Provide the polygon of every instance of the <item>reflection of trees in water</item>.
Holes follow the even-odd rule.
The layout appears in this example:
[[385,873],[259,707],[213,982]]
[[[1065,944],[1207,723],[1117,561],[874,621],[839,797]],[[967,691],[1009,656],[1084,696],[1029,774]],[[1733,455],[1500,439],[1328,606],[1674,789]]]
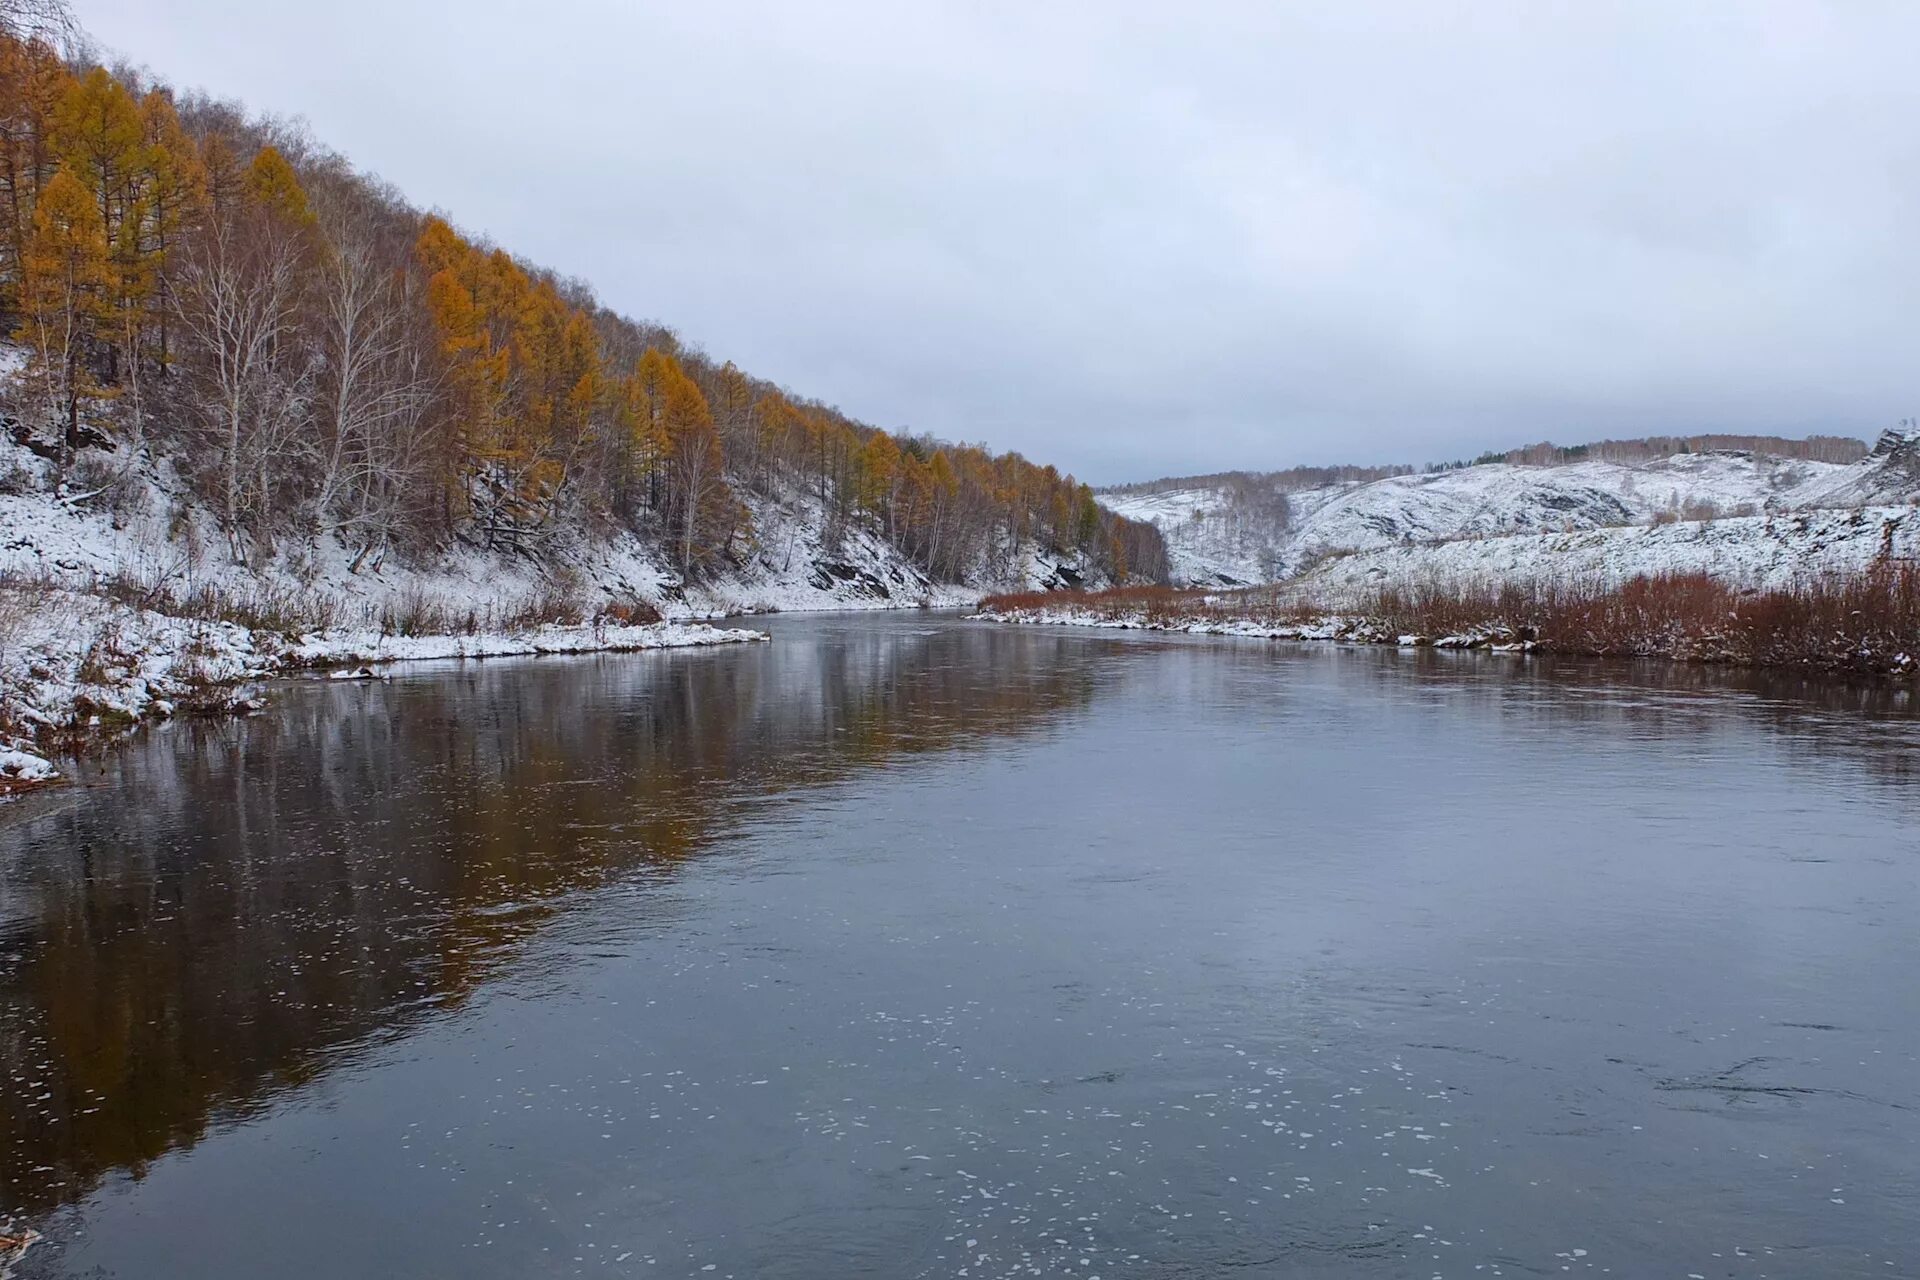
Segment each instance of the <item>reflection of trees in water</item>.
[[43,1209],[81,1196],[107,1171],[134,1169],[324,1070],[354,1045],[403,1032],[432,1009],[460,1001],[513,954],[515,944],[582,889],[670,869],[755,810],[754,800],[830,783],[902,753],[945,751],[1038,728],[1093,696],[1094,671],[1066,637],[988,628],[867,626],[827,639],[720,652],[472,665],[427,678],[289,689],[271,714],[241,723],[176,728],[129,745],[112,767],[113,789],[74,794],[0,831],[0,1210]]

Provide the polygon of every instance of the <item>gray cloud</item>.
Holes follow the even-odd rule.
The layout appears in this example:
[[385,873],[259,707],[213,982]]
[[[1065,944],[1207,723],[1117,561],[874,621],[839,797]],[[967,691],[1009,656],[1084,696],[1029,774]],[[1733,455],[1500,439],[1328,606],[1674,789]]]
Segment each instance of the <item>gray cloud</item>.
[[79,0],[93,35],[172,80],[310,121],[319,138],[461,224],[594,286],[617,309],[671,323],[705,348],[873,422],[1012,447],[1099,481],[1223,467],[1452,457],[1528,441],[1674,430],[1869,432],[1920,407],[1912,376],[1916,287],[1920,6],[1738,3],[1104,4],[471,3],[455,7],[339,0],[324,11],[239,0]]

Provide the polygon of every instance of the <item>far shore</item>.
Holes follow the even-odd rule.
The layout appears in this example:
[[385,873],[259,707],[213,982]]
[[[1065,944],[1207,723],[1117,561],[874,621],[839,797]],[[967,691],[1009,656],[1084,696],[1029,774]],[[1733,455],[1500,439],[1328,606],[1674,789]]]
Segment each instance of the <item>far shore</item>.
[[1305,641],[1660,659],[1748,667],[1774,667],[1911,678],[1920,672],[1920,566],[1883,561],[1858,574],[1825,574],[1788,587],[1746,590],[1700,573],[1641,576],[1613,586],[1571,584],[1451,590],[1431,585],[1409,590],[1384,587],[1333,608],[1300,596],[1285,585],[1222,592],[1155,587],[989,596],[973,618],[984,621],[1150,630]]

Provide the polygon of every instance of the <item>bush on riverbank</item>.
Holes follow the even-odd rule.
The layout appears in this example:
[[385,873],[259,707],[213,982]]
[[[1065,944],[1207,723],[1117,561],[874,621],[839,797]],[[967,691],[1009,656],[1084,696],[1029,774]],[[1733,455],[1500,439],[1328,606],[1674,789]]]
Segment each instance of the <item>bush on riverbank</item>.
[[1579,583],[1458,590],[1436,585],[1385,587],[1337,611],[1299,596],[1283,586],[1221,592],[1159,588],[989,596],[982,604],[982,615],[1029,621],[1069,621],[1175,630],[1237,630],[1284,636],[1470,647],[1506,645],[1575,655],[1655,657],[1756,666],[1798,666],[1832,670],[1907,672],[1920,656],[1920,566],[1883,562],[1860,574],[1823,576],[1777,590],[1743,590],[1698,573],[1638,577],[1618,586]]

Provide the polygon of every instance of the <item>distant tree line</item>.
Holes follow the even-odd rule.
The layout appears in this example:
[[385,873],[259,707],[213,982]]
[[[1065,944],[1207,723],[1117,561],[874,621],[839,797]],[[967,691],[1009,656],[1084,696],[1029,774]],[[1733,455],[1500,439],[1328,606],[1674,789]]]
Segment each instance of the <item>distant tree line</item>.
[[1474,458],[1430,463],[1418,468],[1410,465],[1364,466],[1356,465],[1302,466],[1269,472],[1231,471],[1104,486],[1096,492],[1118,496],[1142,496],[1193,488],[1222,489],[1235,504],[1259,506],[1268,494],[1281,494],[1341,483],[1364,483],[1403,475],[1430,474],[1490,464],[1557,466],[1592,460],[1625,463],[1659,460],[1677,455],[1715,451],[1751,452],[1783,458],[1841,464],[1857,461],[1869,452],[1863,440],[1844,436],[1814,435],[1803,438],[1712,433],[1686,436],[1656,436],[1564,446],[1543,442],[1503,451],[1487,451]]
[[1167,477],[1141,482],[1104,486],[1096,492],[1121,496],[1141,496],[1192,488],[1218,488],[1240,493],[1245,497],[1252,491],[1287,493],[1339,483],[1361,483],[1415,473],[1417,468],[1405,465],[1366,466],[1358,465],[1331,465],[1327,466],[1299,466],[1271,472],[1232,471],[1180,477]]
[[19,417],[71,478],[103,448],[172,465],[216,516],[233,558],[256,563],[298,540],[338,539],[359,567],[456,538],[496,548],[535,550],[559,529],[635,530],[654,539],[684,576],[710,575],[750,554],[756,544],[748,498],[817,502],[832,529],[871,527],[936,578],[1015,573],[1029,550],[1079,556],[1116,579],[1165,577],[1166,555],[1157,530],[1107,513],[1075,478],[1009,453],[875,429],[692,349],[661,325],[636,322],[602,307],[585,284],[546,272],[416,209],[296,128],[252,117],[231,104],[176,92],[133,69],[64,56],[54,43],[63,14],[50,0],[0,0],[0,322],[29,353]]
[[1749,452],[1783,458],[1842,464],[1858,461],[1869,450],[1865,441],[1845,436],[1814,435],[1803,438],[1709,433],[1689,436],[1656,436],[1564,446],[1543,442],[1504,451],[1488,451],[1469,461],[1431,465],[1429,471],[1495,463],[1538,466],[1564,465],[1590,460],[1625,463],[1657,460],[1679,455],[1719,451]]

